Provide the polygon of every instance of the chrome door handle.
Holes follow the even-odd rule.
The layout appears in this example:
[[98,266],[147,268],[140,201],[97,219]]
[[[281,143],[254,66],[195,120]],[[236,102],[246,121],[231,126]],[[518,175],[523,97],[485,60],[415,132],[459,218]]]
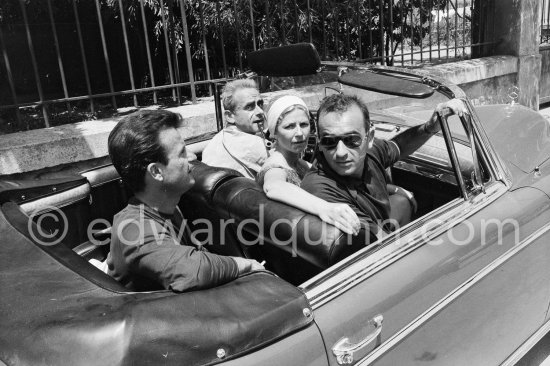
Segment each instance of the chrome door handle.
[[374,324],[375,330],[362,340],[354,344],[349,342],[349,338],[345,337],[342,338],[335,343],[332,349],[334,356],[336,356],[338,364],[341,365],[351,364],[354,359],[353,357],[355,352],[359,350],[369,344],[380,336],[382,330],[383,316],[379,314],[370,320],[367,324]]

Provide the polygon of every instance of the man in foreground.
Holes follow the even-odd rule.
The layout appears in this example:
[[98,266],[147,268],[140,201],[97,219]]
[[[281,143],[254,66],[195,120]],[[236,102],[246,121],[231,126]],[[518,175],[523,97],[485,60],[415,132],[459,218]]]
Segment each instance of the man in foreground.
[[[362,223],[368,227],[371,242],[384,235],[383,224],[389,222],[391,210],[385,169],[412,153],[440,129],[436,113],[424,124],[410,128],[399,134],[389,141],[374,138],[374,130],[371,126],[368,108],[357,96],[335,94],[324,99],[319,108],[318,114],[319,152],[316,165],[307,173],[302,182],[302,188],[326,201],[346,203],[356,212]],[[437,106],[437,111],[447,110],[460,116],[466,112],[466,108],[462,101],[455,99]],[[391,217],[399,216],[394,213]]]
[[246,177],[254,179],[267,157],[267,154],[263,138],[257,135],[265,119],[263,108],[263,101],[254,81],[249,79],[239,79],[226,84],[222,93],[222,101],[224,108],[224,118],[227,125],[214,136],[202,153],[202,162],[211,166],[231,168],[237,170]]
[[254,260],[216,255],[193,244],[186,232],[185,221],[177,205],[182,195],[193,186],[194,180],[190,173],[181,117],[174,112],[160,111],[141,111],[123,118],[111,132],[108,141],[109,154],[116,169],[126,184],[133,190],[134,194],[125,208],[114,217],[109,255],[107,261],[109,274],[131,290],[147,290],[168,289],[179,292],[213,287],[230,281],[247,272],[264,268]]

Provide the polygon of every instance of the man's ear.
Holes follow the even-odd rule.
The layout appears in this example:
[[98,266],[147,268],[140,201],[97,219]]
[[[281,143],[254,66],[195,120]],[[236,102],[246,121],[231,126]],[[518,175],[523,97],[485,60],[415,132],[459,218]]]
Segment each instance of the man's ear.
[[228,110],[225,110],[224,113],[225,119],[227,123],[234,124],[235,122],[234,113]]
[[146,169],[146,173],[150,175],[150,177],[157,181],[162,182],[163,180],[162,170],[158,163],[154,162],[156,163],[149,163]]
[[371,126],[367,135],[367,141],[369,150],[370,149],[373,147],[374,139],[374,133],[375,135],[374,127]]

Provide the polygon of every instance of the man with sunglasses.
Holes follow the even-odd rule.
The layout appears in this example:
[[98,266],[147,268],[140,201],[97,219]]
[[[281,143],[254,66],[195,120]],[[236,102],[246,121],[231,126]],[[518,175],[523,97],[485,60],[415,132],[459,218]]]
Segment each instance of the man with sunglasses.
[[[434,134],[440,130],[436,112],[425,124],[408,129],[388,141],[374,138],[374,130],[371,126],[368,108],[357,96],[338,94],[326,97],[321,103],[318,113],[319,150],[316,163],[303,179],[301,187],[307,191],[329,202],[347,203],[357,214],[364,226],[369,229],[370,240],[374,241],[390,229],[386,224],[397,215],[391,215],[391,210],[386,169],[399,160],[409,155],[421,146]],[[437,110],[445,110],[460,115],[467,112],[461,100],[455,99],[437,106]]]

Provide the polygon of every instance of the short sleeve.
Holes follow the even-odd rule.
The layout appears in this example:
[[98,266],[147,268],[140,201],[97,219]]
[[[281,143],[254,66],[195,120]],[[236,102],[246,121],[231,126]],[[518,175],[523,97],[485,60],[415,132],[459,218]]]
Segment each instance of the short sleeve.
[[265,175],[268,171],[274,168],[278,168],[288,170],[289,168],[284,159],[281,155],[277,153],[273,153],[265,162],[263,165],[256,178],[256,180],[261,187],[263,187]]
[[399,160],[400,155],[400,151],[398,146],[393,141],[389,141],[375,138],[374,140],[373,147],[370,152],[382,165],[385,168],[389,167]]

